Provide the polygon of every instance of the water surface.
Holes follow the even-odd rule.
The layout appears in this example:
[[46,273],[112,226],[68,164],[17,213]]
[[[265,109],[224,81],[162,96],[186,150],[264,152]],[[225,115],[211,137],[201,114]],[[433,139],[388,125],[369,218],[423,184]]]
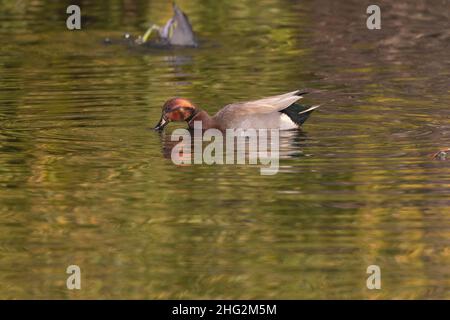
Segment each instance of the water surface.
[[[172,15],[170,2],[141,0],[115,1],[81,1],[83,30],[71,32],[65,28],[66,7],[74,1],[0,1],[0,298],[170,298],[356,298],[360,299],[393,298],[450,298],[450,161],[433,161],[430,155],[450,145],[449,1],[378,1],[382,11],[382,30],[368,31],[365,11],[371,1],[289,1],[285,0],[243,1],[177,1],[188,15],[201,42],[198,49],[142,49],[120,43],[104,44],[103,38],[120,39],[124,33],[142,34],[150,22],[162,24]],[[171,96],[186,96],[212,114],[228,103],[291,91],[300,88],[316,89],[304,102],[324,105],[312,115],[301,132],[289,132],[283,139],[279,174],[261,177],[259,167],[240,165],[212,166],[202,165],[176,166],[166,157],[165,137],[150,130],[159,119],[161,104]],[[74,263],[82,269],[82,291],[67,291],[65,268]],[[382,290],[366,289],[366,268],[373,263],[382,269]]]

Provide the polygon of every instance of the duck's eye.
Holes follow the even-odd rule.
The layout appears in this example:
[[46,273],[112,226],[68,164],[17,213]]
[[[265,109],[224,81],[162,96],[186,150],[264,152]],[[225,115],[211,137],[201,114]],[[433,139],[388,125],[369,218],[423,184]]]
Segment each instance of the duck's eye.
[[184,113],[179,109],[175,110],[170,113],[170,118],[174,121],[179,121],[184,119]]

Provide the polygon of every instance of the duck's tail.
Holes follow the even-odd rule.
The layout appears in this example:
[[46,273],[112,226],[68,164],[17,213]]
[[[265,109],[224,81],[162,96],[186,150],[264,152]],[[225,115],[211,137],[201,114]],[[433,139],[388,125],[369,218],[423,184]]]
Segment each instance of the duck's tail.
[[320,105],[312,106],[313,107],[309,106],[302,105],[298,103],[294,103],[287,108],[280,111],[281,112],[285,114],[295,123],[300,126],[301,125],[307,120],[312,112],[319,107],[320,107]]
[[302,96],[310,93],[310,91],[306,89],[300,89],[302,90],[297,90],[294,95],[298,96]]

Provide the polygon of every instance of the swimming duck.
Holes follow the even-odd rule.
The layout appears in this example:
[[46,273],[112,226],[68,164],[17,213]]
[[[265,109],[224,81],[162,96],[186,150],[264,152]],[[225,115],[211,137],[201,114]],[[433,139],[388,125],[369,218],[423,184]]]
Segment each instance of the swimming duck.
[[139,44],[144,44],[148,42],[153,32],[156,31],[158,35],[159,39],[159,43],[165,45],[185,46],[192,47],[197,47],[197,41],[193,31],[192,27],[186,14],[173,2],[173,17],[167,21],[164,27],[160,27],[154,24],[149,28],[143,36],[138,38],[136,41]]
[[442,160],[442,161],[446,160],[450,160],[450,148],[446,148],[439,151],[432,156],[434,160]]
[[187,121],[189,128],[194,128],[194,121],[201,121],[203,129],[215,128],[220,130],[233,129],[276,129],[285,130],[297,128],[303,124],[314,110],[320,106],[309,107],[295,103],[302,98],[306,91],[295,90],[296,91],[252,101],[233,103],[224,107],[211,117],[208,113],[196,107],[193,103],[186,99],[182,98],[173,98],[168,100],[163,106],[161,119],[155,127],[155,130],[162,130],[170,121]]

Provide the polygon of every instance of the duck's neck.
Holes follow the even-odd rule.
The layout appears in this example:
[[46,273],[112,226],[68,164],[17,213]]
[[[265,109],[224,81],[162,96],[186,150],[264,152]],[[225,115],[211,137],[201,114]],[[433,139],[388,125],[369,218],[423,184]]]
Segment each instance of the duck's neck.
[[208,115],[208,113],[202,110],[198,110],[188,122],[189,128],[194,129],[194,122],[199,120],[202,124],[202,129],[205,130],[212,128],[219,128],[219,127],[214,119]]

